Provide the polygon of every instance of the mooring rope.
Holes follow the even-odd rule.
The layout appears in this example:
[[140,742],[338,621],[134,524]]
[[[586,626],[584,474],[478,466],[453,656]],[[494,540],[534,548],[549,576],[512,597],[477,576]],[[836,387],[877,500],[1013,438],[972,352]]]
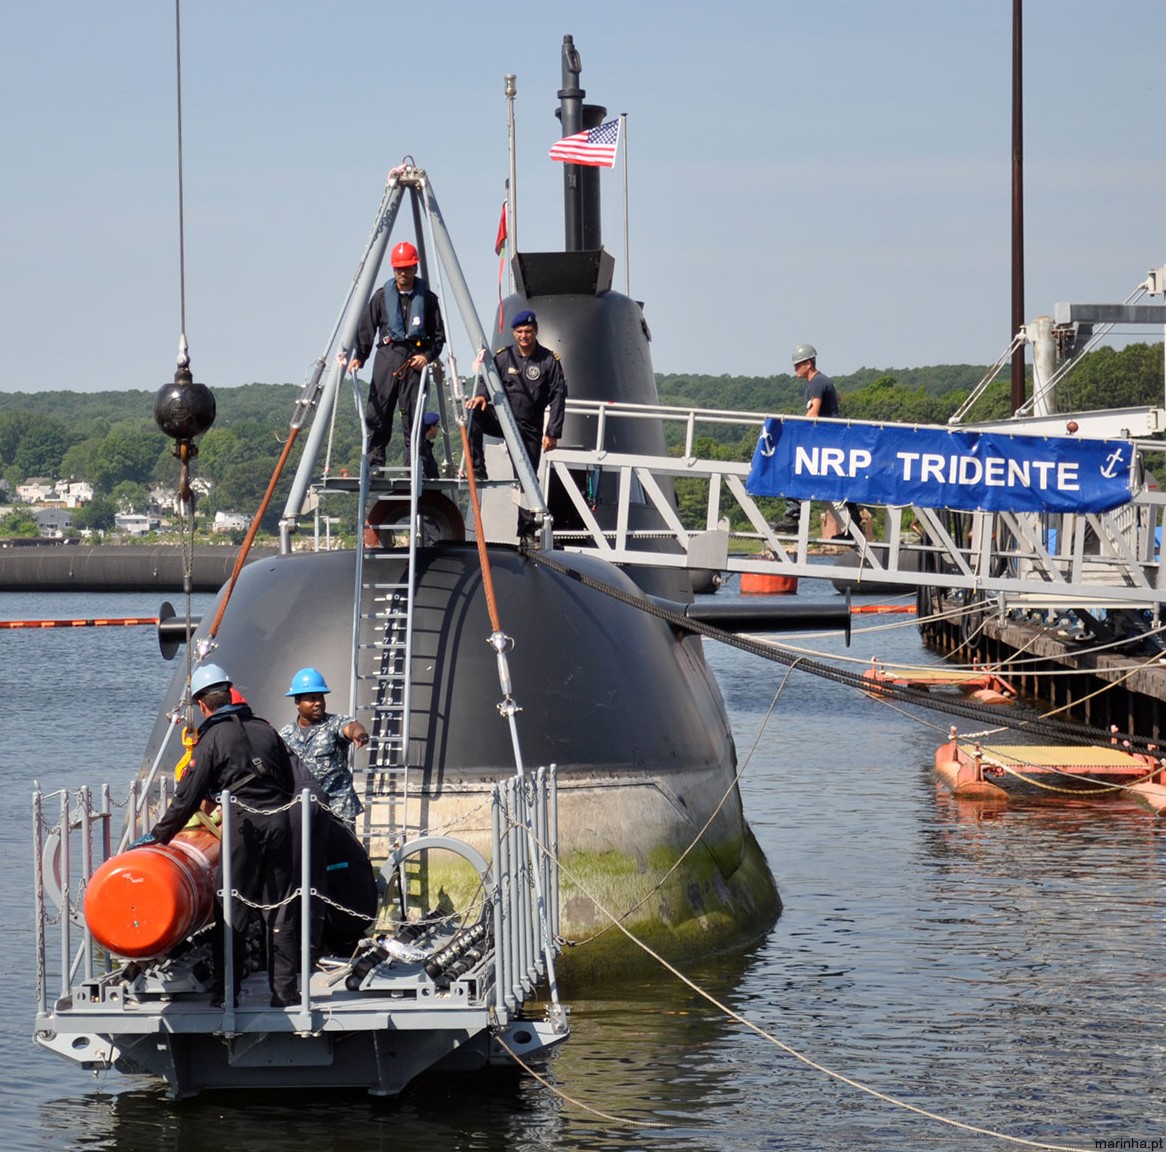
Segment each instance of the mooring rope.
[[[687,976],[646,943],[637,937],[622,921],[622,917],[608,910],[578,876],[558,859],[557,866],[577,890],[633,944],[692,991],[730,1019],[751,1031],[784,1053],[823,1075],[892,1106],[944,1125],[977,1135],[992,1137],[1015,1145],[1058,1152],[1093,1152],[1080,1146],[1048,1143],[1010,1135],[998,1130],[965,1122],[922,1107],[880,1090],[824,1064],[782,1040],[770,1031],[724,1003]],[[539,1081],[566,1101],[576,1103],[543,1078]],[[549,846],[535,838],[539,851],[551,857]],[[619,1120],[623,1123],[636,1124],[630,1120]]]
[[[703,621],[689,617],[658,604],[638,592],[631,593],[578,571],[546,552],[530,552],[531,560],[586,587],[667,622],[676,629],[694,633],[787,666],[797,663],[799,668],[816,676],[854,688],[876,699],[884,698],[950,714],[991,726],[1000,725],[1002,720],[998,709],[952,698],[941,698],[922,690],[865,680],[861,675],[792,653],[781,645],[729,632]],[[1111,734],[1088,726],[1030,716],[1005,722],[1005,727],[1032,733],[1053,741],[1062,741],[1076,745],[1111,744]],[[1150,750],[1152,742],[1131,738],[1130,745]]]

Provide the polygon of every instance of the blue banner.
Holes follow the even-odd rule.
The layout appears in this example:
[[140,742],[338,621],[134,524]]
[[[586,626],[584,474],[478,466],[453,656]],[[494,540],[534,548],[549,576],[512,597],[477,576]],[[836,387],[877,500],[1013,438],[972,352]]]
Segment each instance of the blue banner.
[[887,426],[768,418],[757,445],[746,487],[751,495],[888,505],[909,505],[971,511],[1102,512],[1130,502],[1133,446],[1125,441],[1011,435],[998,432],[951,431],[934,427]]

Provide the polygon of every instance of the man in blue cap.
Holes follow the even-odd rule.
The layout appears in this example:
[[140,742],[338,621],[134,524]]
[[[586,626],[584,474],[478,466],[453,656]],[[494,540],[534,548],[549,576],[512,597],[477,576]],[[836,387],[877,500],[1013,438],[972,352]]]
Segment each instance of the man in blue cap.
[[[494,363],[532,467],[537,471],[542,452],[554,449],[562,433],[568,385],[558,355],[537,342],[538,324],[534,311],[522,310],[510,321],[515,343],[498,350],[494,356]],[[489,403],[485,379],[480,379],[475,394],[466,404],[475,414],[470,428],[471,458],[476,480],[487,479],[483,446],[483,433],[501,437],[502,431],[496,415]],[[535,537],[535,521],[532,513],[520,507],[518,513],[518,534],[521,542],[528,542]]]

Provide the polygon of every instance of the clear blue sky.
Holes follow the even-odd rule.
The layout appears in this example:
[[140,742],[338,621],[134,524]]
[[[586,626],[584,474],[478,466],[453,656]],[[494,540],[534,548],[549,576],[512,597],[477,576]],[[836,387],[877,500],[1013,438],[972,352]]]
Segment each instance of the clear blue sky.
[[[562,246],[561,167],[550,160],[563,33],[576,37],[588,100],[628,114],[632,294],[646,303],[657,371],[759,375],[788,371],[792,344],[813,341],[825,372],[995,360],[1010,340],[1011,0],[744,0],[502,5],[447,0],[420,7],[362,0],[185,0],[183,18],[188,333],[197,378],[211,385],[301,381],[325,343],[372,222],[387,171],[408,152],[428,171],[485,325],[489,326],[498,286],[493,244],[507,171],[504,74],[517,74],[520,239],[528,250]],[[5,390],[154,388],[172,377],[179,327],[173,4],[163,0],[7,0],[0,8],[0,146],[5,159],[0,226],[0,388]],[[1162,110],[1166,8],[1159,0],[1025,0],[1026,315],[1033,318],[1062,300],[1121,301],[1166,255],[1161,199],[1166,180]],[[622,170],[603,171],[605,239],[623,287]],[[450,322],[463,357],[469,350],[457,320]]]

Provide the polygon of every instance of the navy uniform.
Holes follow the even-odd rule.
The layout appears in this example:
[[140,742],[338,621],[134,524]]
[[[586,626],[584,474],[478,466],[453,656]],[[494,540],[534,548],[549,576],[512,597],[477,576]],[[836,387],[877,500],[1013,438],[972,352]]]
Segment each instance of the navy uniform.
[[[567,382],[558,354],[536,342],[531,354],[524,358],[515,345],[507,345],[494,353],[494,363],[532,467],[537,471],[541,457],[545,418],[545,436],[555,440],[561,439],[567,395]],[[472,464],[478,477],[485,478],[483,434],[502,437],[502,430],[493,408],[489,406],[475,412],[470,431]],[[520,538],[534,534],[535,522],[532,514],[524,508],[518,508],[518,530]],[[490,400],[485,381],[480,380],[474,395]],[[522,313],[513,321],[514,327],[525,317],[533,318],[533,313]]]
[[[289,1003],[298,1000],[296,983],[299,960],[298,932],[299,900],[281,904],[297,887],[298,874],[294,868],[298,815],[285,807],[295,793],[293,768],[287,748],[274,728],[254,715],[247,705],[227,704],[202,721],[192,759],[177,788],[171,804],[150,834],[157,842],[168,843],[188,822],[205,798],[216,798],[226,788],[242,803],[232,810],[231,843],[224,848],[231,853],[232,886],[247,901],[235,899],[230,936],[233,944],[235,995],[242,977],[246,926],[254,905],[280,905],[261,908],[273,1002]],[[220,901],[215,911],[215,995],[224,991],[223,945],[227,934]],[[221,863],[215,882],[221,888]]]

